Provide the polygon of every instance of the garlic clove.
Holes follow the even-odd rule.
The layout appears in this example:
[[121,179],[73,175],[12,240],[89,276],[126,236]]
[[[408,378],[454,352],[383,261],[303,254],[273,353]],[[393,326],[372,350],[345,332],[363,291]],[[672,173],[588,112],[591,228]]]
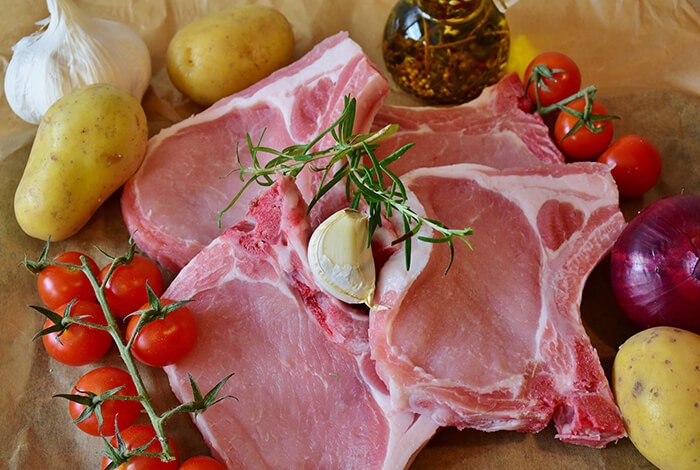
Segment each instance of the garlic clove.
[[372,250],[368,243],[368,216],[352,209],[344,209],[335,213],[318,226],[310,238],[308,250],[308,260],[315,280],[321,289],[342,301],[353,304],[364,303],[371,307],[375,289],[375,269]]
[[72,0],[46,0],[50,17],[38,23],[42,27],[39,31],[18,41],[13,48],[13,55],[7,66],[4,84],[6,98],[13,112],[29,123],[38,124],[49,107],[62,96],[77,88],[94,83],[108,83],[123,88],[140,102],[149,84],[151,77],[151,62],[150,53],[143,39],[126,25],[118,22],[92,17],[81,11]]

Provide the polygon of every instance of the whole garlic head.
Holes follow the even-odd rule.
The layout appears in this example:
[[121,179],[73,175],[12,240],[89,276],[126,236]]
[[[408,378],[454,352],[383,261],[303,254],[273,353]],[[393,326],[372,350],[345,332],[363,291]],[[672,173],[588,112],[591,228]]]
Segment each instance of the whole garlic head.
[[6,97],[11,108],[21,119],[33,124],[38,124],[44,114],[54,102],[72,90],[85,85],[96,83],[109,83],[123,88],[140,102],[149,84],[151,76],[150,52],[141,37],[123,23],[88,16],[78,8],[72,0],[46,0],[50,17],[38,22],[42,29],[31,35],[23,38],[14,45],[12,57],[7,67],[4,85]]
[[375,269],[372,251],[368,243],[368,216],[352,209],[345,209],[337,212],[324,221],[313,233],[309,241],[308,258],[311,270],[318,285],[325,291],[342,301],[353,304],[364,303],[371,307],[375,289]]

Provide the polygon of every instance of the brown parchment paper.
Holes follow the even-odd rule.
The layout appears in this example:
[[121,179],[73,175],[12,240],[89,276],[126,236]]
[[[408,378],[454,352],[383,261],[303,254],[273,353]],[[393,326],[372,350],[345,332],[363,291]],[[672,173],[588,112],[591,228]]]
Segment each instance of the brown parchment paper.
[[[645,197],[621,203],[628,219],[654,199],[671,194],[700,191],[700,0],[570,0],[550,1],[521,0],[507,12],[513,36],[525,35],[538,50],[559,50],[570,54],[582,68],[584,84],[598,84],[600,100],[623,119],[616,123],[616,136],[635,131],[648,137],[657,145],[665,160],[661,181]],[[66,402],[51,395],[69,392],[76,379],[92,367],[66,367],[48,358],[40,341],[31,341],[42,321],[27,305],[39,303],[35,288],[36,278],[19,265],[24,256],[37,257],[44,243],[26,236],[17,225],[13,211],[14,192],[27,159],[36,128],[14,116],[2,94],[0,101],[0,245],[3,257],[0,267],[0,290],[2,294],[0,350],[0,469],[98,469],[102,448],[100,440],[83,434],[70,423]],[[653,468],[626,439],[601,451],[556,442],[552,426],[537,434],[441,430],[416,457],[411,469],[636,469]],[[231,5],[251,2],[228,0],[84,0],[76,2],[92,14],[129,23],[144,39],[152,52],[154,77],[144,101],[154,131],[198,110],[172,88],[163,69],[165,47],[177,28],[203,14]],[[395,0],[258,0],[281,10],[292,23],[297,41],[296,54],[300,56],[321,39],[340,30],[347,30],[384,72],[380,44],[383,25]],[[590,274],[582,300],[582,319],[609,375],[616,348],[635,331],[617,309],[609,287],[608,266],[605,260]],[[117,194],[110,198],[81,232],[69,240],[53,245],[53,254],[68,249],[82,250],[96,258],[101,265],[106,262],[96,247],[117,255],[126,248],[128,235],[122,221]],[[43,0],[0,0],[0,69],[2,76],[14,42],[37,29],[34,22],[48,16]],[[170,421],[168,428],[183,458],[208,451],[188,417],[182,416]],[[163,410],[175,404],[162,371],[143,369],[148,384]],[[414,103],[395,89],[389,101]],[[109,357],[104,364],[118,364],[118,358]]]

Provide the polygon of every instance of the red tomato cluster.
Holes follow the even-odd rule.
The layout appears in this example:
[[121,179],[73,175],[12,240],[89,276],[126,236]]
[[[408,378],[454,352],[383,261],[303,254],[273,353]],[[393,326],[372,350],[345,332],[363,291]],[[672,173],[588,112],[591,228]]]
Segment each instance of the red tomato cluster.
[[640,196],[653,187],[660,177],[662,166],[662,158],[655,146],[644,137],[634,134],[630,134],[622,137],[615,142],[599,157],[598,161],[608,164],[612,167],[611,173],[617,184],[620,194],[627,197],[633,197]]
[[[117,267],[105,284],[105,293],[106,299],[112,313],[119,318],[123,318],[136,311],[148,301],[146,287],[147,283],[158,297],[164,292],[164,282],[162,274],[158,266],[147,257],[135,255],[129,264],[125,264]],[[104,283],[110,268],[109,264],[100,271],[100,282]]]
[[558,52],[545,52],[534,58],[527,68],[524,76],[527,98],[537,105],[537,110],[543,114],[553,110],[558,112],[552,131],[555,142],[569,161],[595,160],[609,165],[621,197],[634,197],[641,196],[655,185],[661,174],[662,160],[660,154],[653,144],[643,137],[633,134],[623,136],[613,143],[613,121],[616,117],[609,114],[605,106],[593,100],[593,95],[584,90],[580,90],[581,82],[580,69],[570,57]]
[[[143,456],[137,456],[116,468],[119,470],[226,470],[226,466],[211,457],[205,456],[195,456],[179,464],[177,448],[172,440],[167,440],[175,455],[175,461],[164,462],[155,457]],[[156,438],[157,433],[151,424],[137,424],[125,429],[120,435],[127,449],[135,449],[149,444],[144,451],[156,453],[162,452],[162,446]],[[112,462],[106,455],[102,460],[101,469],[106,469]],[[117,446],[118,442],[115,436],[111,441],[111,446]]]
[[[143,408],[138,400],[105,400],[100,407],[102,418],[100,422],[95,414],[90,414],[86,419],[80,420],[78,419],[88,406],[74,401],[69,401],[69,412],[76,425],[85,433],[96,436],[111,436],[115,434],[115,422],[119,429],[125,429],[135,421]],[[119,388],[115,395],[124,397],[126,396],[137,397],[138,393],[130,374],[125,370],[114,367],[101,367],[91,371],[84,375],[76,382],[74,389],[77,394],[87,396],[90,392],[96,395]]]
[[[120,435],[127,449],[131,450],[136,449],[149,444],[144,451],[148,452],[158,453],[163,451],[161,444],[157,439],[156,431],[151,424],[136,424],[120,432]],[[172,440],[168,439],[168,442],[172,449],[177,459],[167,462],[163,462],[158,457],[138,456],[134,457],[127,462],[117,467],[120,470],[176,470],[180,467],[177,458],[177,451]],[[106,455],[102,460],[102,470],[106,469],[112,462]],[[111,441],[111,445],[115,447],[119,444],[115,436]]]
[[[74,270],[55,265],[49,265],[39,273],[37,281],[39,295],[43,302],[52,310],[66,304],[76,298],[96,302],[96,296],[93,288],[87,276],[81,270]],[[80,259],[83,254],[73,251],[62,253],[55,258],[55,262],[70,264],[78,266],[82,264]],[[86,256],[87,263],[94,275],[98,275],[98,266],[92,258]]]
[[[47,318],[44,325],[43,341],[47,351],[54,359],[68,365],[85,365],[100,359],[109,350],[112,343],[112,337],[106,329],[107,323],[103,310],[97,302],[96,293],[88,277],[83,271],[66,266],[51,264],[39,272],[38,281],[39,295],[46,305],[60,316],[62,325],[66,316],[103,327],[97,328],[69,322],[65,328],[55,327],[56,319]],[[129,263],[118,266],[110,275],[111,263],[99,270],[94,260],[85,254],[77,252],[64,252],[54,258],[55,262],[76,266],[81,266],[81,258],[85,259],[97,282],[104,287],[105,299],[114,318],[126,321],[126,342],[130,340],[142,315],[133,313],[150,309],[146,284],[158,297],[164,292],[164,279],[157,264],[145,256],[135,255]],[[136,335],[130,350],[136,359],[147,365],[162,367],[177,362],[193,348],[196,337],[196,327],[193,314],[185,305],[174,310],[145,324]],[[163,307],[172,304],[172,300],[160,299]]]
[[[147,284],[158,298],[164,291],[164,279],[157,264],[145,256],[135,255],[129,263],[121,265],[111,271],[111,263],[100,269],[92,258],[80,252],[69,251],[60,254],[39,272],[37,284],[40,297],[49,310],[36,308],[47,316],[41,334],[43,344],[51,357],[65,365],[80,366],[92,363],[103,357],[112,346],[115,321],[118,334],[124,326],[123,344],[127,345],[134,335],[130,348],[131,355],[142,363],[152,366],[163,366],[175,363],[193,348],[196,338],[196,328],[194,316],[186,306],[173,306],[173,301],[161,298],[156,309],[149,305]],[[152,442],[146,450],[150,452],[161,452],[154,428],[150,425],[134,424],[143,411],[138,391],[130,373],[118,367],[99,367],[88,372],[76,382],[72,394],[62,396],[68,399],[70,415],[77,427],[87,434],[107,437],[115,435],[117,429],[127,449],[134,449]],[[151,469],[179,469],[179,461],[163,462],[156,457],[136,456],[117,468],[126,470]],[[184,462],[182,467],[192,470],[225,469],[223,465],[209,457],[196,457]],[[110,326],[105,312],[100,305],[93,282],[103,289],[105,301],[114,320]],[[93,281],[81,270],[83,259],[94,276]],[[155,319],[146,322],[135,331],[142,316],[155,315]],[[105,456],[103,468],[109,465],[110,460]],[[117,446],[118,442],[115,436],[110,444]]]
[[[611,119],[603,119],[591,122],[589,127],[584,124],[578,124],[581,120],[578,116],[566,111],[559,111],[554,127],[554,133],[555,141],[563,153],[572,160],[579,161],[593,160],[600,156],[610,144],[613,138],[613,124]],[[569,103],[566,107],[581,114],[585,113],[586,101],[583,97]],[[591,113],[595,116],[605,116],[609,114],[604,105],[594,101],[591,106]]]
[[198,457],[193,457],[187,460],[180,466],[180,470],[226,470],[226,466],[222,464],[216,460],[210,457],[206,456],[196,456]]
[[[112,337],[107,331],[78,324],[72,324],[62,331],[55,331],[42,336],[42,340],[46,350],[54,359],[66,365],[77,366],[85,365],[93,362],[104,356],[112,345]],[[100,306],[96,303],[91,301],[78,299],[71,304],[64,304],[56,309],[56,313],[65,319],[66,311],[70,306],[70,316],[74,318],[81,318],[86,322],[97,325],[106,326],[107,322]],[[47,318],[44,323],[44,329],[52,327],[54,323],[51,319]]]
[[[527,94],[534,103],[538,103],[542,106],[549,106],[565,99],[579,91],[581,84],[581,74],[577,65],[569,56],[556,52],[546,52],[537,56],[528,66],[525,71],[524,76],[527,87]],[[542,77],[538,84],[536,76]]]
[[[193,314],[185,305],[171,312],[161,319],[156,319],[144,326],[136,336],[131,349],[133,355],[141,362],[150,366],[161,367],[175,363],[189,352],[194,345],[196,338],[196,326]],[[135,315],[130,318],[126,331],[126,337],[127,341],[131,340],[142,315]],[[169,300],[162,300],[164,306],[173,303]],[[149,305],[144,305],[141,309],[147,309]]]
[[[164,292],[164,282],[162,274],[157,264],[145,256],[135,255],[130,263],[122,265],[116,268],[109,279],[104,282],[111,265],[106,266],[100,271],[95,261],[90,257],[82,253],[72,251],[62,253],[54,258],[55,262],[77,266],[81,266],[81,258],[85,259],[97,281],[105,284],[104,294],[111,312],[116,318],[123,318],[142,307],[148,301],[146,282],[159,297]],[[79,318],[87,322],[107,326],[105,315],[97,301],[95,290],[86,274],[81,270],[55,264],[50,264],[39,273],[37,283],[39,295],[48,308],[53,310],[63,317],[68,309],[71,318]],[[43,335],[43,341],[47,351],[54,359],[68,365],[85,365],[100,359],[109,350],[112,343],[111,335],[107,331],[77,324],[69,324],[67,328]],[[43,328],[49,328],[55,323],[47,317]]]

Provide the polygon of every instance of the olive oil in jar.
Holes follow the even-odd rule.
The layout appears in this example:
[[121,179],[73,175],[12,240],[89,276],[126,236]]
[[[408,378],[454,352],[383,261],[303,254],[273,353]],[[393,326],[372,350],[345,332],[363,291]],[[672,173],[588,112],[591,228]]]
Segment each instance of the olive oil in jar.
[[510,42],[509,28],[504,14],[495,7],[492,0],[399,0],[390,14],[385,27],[383,42],[383,51],[385,63],[395,82],[404,90],[428,102],[438,104],[453,104],[466,102],[478,96],[485,86],[496,83],[504,74]]

